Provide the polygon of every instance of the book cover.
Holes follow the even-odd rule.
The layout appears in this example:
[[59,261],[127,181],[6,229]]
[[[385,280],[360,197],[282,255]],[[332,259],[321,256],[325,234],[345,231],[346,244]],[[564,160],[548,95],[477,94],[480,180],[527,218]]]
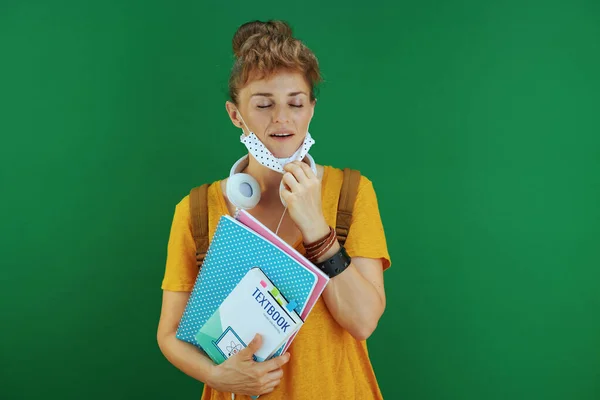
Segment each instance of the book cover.
[[258,332],[262,337],[262,346],[254,355],[256,361],[263,361],[268,359],[286,342],[289,337],[301,327],[303,322],[299,315],[294,309],[294,304],[287,301],[283,295],[273,284],[260,268],[252,268],[247,273],[203,326],[196,335],[196,340],[202,348],[217,365],[244,349]]

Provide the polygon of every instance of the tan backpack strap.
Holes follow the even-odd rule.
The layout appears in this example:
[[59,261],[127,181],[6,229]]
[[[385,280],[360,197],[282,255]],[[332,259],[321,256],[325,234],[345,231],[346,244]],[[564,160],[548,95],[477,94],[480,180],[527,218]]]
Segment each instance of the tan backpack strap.
[[340,245],[344,245],[348,235],[352,219],[352,214],[358,191],[361,175],[359,171],[345,168],[343,172],[344,176],[339,199],[336,226],[336,232]]
[[190,193],[190,215],[193,235],[196,246],[196,259],[198,268],[201,268],[203,262],[209,245],[208,230],[208,183],[201,186],[193,188]]

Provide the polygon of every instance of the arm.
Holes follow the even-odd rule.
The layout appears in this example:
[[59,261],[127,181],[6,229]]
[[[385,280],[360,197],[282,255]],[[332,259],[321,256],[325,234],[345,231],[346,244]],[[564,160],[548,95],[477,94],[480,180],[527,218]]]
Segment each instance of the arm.
[[[358,340],[366,340],[375,329],[384,310],[386,304],[383,282],[383,267],[381,259],[354,257],[349,267],[340,274],[330,280],[323,293],[324,301],[335,320]],[[328,235],[329,227],[323,215],[321,200],[321,182],[306,163],[295,161],[286,165],[283,180],[289,189],[282,190],[281,194],[288,205],[290,215],[301,232],[305,243],[312,243]],[[366,184],[357,196],[355,210],[351,230],[356,233],[352,234],[352,241],[363,242],[374,246],[384,240],[375,194],[370,182],[365,180]],[[340,249],[337,241],[332,248],[318,259],[317,263],[328,259]],[[378,232],[375,236],[368,232]],[[346,244],[350,244],[350,234]]]
[[[351,263],[344,272],[332,278],[323,292],[323,298],[330,312],[336,321],[354,337],[358,340],[365,340],[373,333],[386,306],[386,302],[383,279],[383,268],[381,260],[361,257],[353,257]],[[316,261],[321,262],[331,257],[341,248],[337,241],[332,248]],[[316,238],[323,237],[327,234],[329,227],[325,225],[320,234],[315,234]]]
[[290,357],[288,353],[264,362],[254,362],[252,356],[262,346],[262,339],[259,334],[249,343],[247,347],[218,366],[202,352],[194,346],[176,338],[176,332],[179,321],[184,311],[190,292],[176,292],[164,290],[163,295],[163,302],[157,336],[159,347],[167,359],[176,367],[186,374],[218,391],[255,396],[272,392],[278,386],[283,375],[282,367],[289,361]]
[[157,334],[157,341],[160,349],[169,362],[186,374],[220,392],[230,392],[238,394],[258,395],[271,392],[279,385],[283,372],[282,366],[290,360],[290,353],[262,362],[254,362],[253,355],[262,347],[262,337],[257,334],[247,347],[219,365],[215,365],[211,359],[195,346],[176,338],[176,332],[190,295],[189,289],[193,286],[198,274],[198,269],[195,258],[195,245],[190,221],[188,196],[177,205],[169,239],[167,263],[162,286],[163,290],[162,306]]
[[213,387],[212,380],[215,364],[203,353],[193,345],[180,340],[175,336],[179,321],[184,311],[190,292],[177,292],[165,290],[163,293],[162,308],[157,333],[157,339],[160,350],[169,362],[186,374],[201,382]]

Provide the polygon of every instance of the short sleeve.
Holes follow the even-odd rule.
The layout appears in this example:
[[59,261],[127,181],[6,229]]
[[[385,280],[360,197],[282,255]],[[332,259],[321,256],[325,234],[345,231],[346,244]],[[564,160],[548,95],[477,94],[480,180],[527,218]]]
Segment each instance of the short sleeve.
[[164,276],[161,287],[163,290],[176,291],[192,291],[199,270],[196,264],[196,256],[195,258],[196,247],[192,232],[189,209],[189,196],[186,196],[176,205],[168,242],[166,266]]
[[347,239],[345,244],[345,248],[350,257],[360,257],[382,259],[383,271],[391,266],[391,261],[387,247],[386,239],[383,224],[380,215],[376,194],[372,182],[364,176],[361,176],[357,196],[353,210],[352,219]]

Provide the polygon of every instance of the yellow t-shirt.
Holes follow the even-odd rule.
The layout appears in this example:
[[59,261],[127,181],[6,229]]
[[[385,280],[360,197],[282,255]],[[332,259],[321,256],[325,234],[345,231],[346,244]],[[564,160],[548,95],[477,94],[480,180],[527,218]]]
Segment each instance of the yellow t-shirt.
[[[330,313],[322,297],[316,303],[289,349],[291,359],[283,368],[284,375],[279,386],[271,393],[260,396],[263,400],[317,399],[383,399],[369,358],[366,341],[358,341],[337,323]],[[391,264],[376,196],[372,183],[367,177],[361,176],[351,224],[345,247],[351,257],[364,257],[381,259],[385,271]],[[162,289],[173,291],[191,291],[198,273],[195,257],[195,243],[192,235],[189,208],[189,196],[185,196],[176,207],[168,245],[168,254]],[[329,225],[335,227],[338,200],[343,178],[343,170],[325,165],[322,180],[322,202],[324,217]],[[209,240],[213,238],[220,216],[229,214],[219,181],[215,181],[208,190]],[[231,394],[218,392],[205,385],[201,400],[231,400]],[[300,240],[294,247],[304,255],[305,251]],[[250,397],[236,395],[236,399],[250,399]]]

